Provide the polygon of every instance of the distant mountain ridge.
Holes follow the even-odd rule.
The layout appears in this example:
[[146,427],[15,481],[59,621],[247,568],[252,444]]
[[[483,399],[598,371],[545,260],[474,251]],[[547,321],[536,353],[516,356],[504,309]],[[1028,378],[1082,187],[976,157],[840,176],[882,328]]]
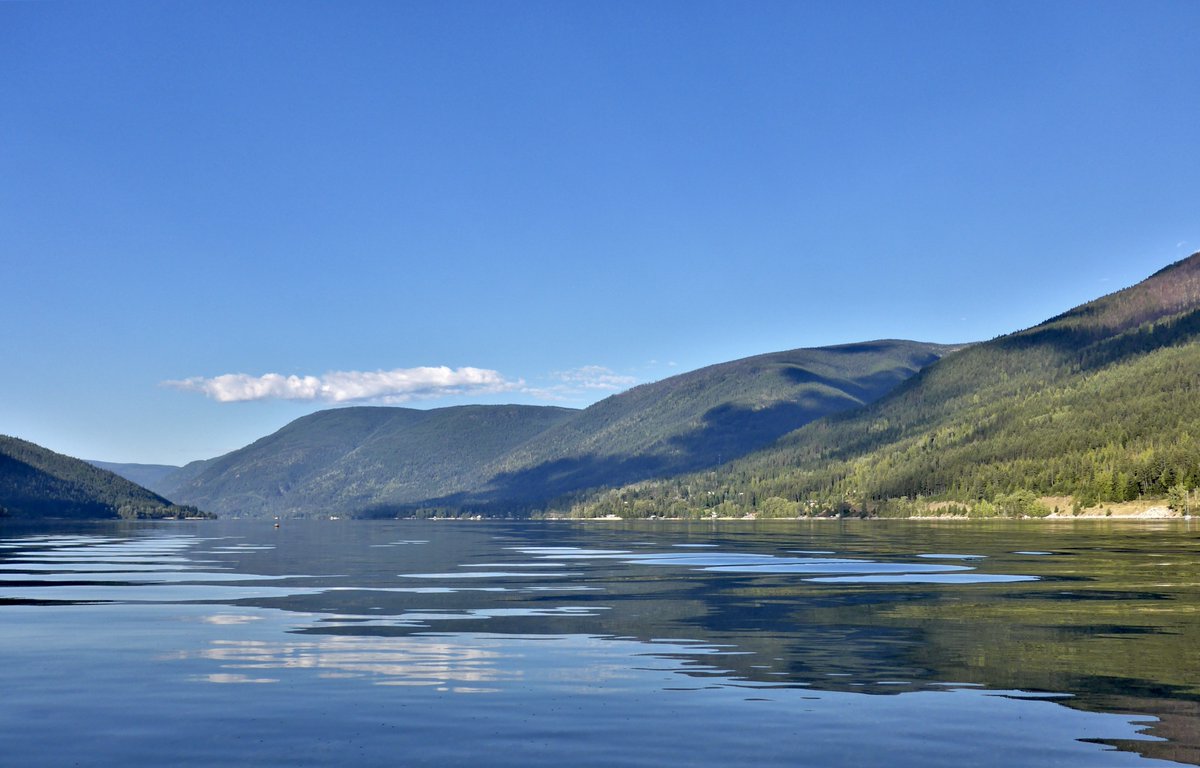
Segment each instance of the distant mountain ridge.
[[520,513],[541,507],[557,497],[591,488],[710,467],[742,456],[815,419],[869,403],[957,346],[894,340],[766,354],[703,368],[616,394],[581,411],[544,406],[465,406],[424,411],[404,408],[364,407],[333,409],[306,416],[244,448],[221,457],[188,465],[151,485],[164,496],[230,515],[406,514],[421,508]]
[[508,405],[498,406],[471,405],[429,410],[389,407],[354,407],[326,410],[305,416],[246,447],[217,458],[187,465],[155,486],[162,494],[226,514],[245,516],[351,514],[384,504],[410,504],[455,492],[466,484],[482,482],[481,470],[493,456],[504,453],[577,411],[560,407]]
[[149,488],[164,481],[179,472],[182,467],[170,465],[110,462],[87,460],[89,464],[114,473],[144,487]]
[[22,518],[125,519],[146,519],[200,515],[194,507],[176,505],[127,479],[78,459],[59,454],[30,442],[7,436],[0,436],[0,515]]

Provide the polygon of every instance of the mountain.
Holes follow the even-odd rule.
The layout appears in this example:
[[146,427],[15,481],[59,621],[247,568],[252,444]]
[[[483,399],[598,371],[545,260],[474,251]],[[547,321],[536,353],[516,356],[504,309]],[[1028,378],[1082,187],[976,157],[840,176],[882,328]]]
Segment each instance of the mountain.
[[135,519],[193,516],[201,514],[193,507],[177,506],[163,498],[113,473],[96,467],[84,461],[59,454],[29,442],[12,437],[0,436],[0,514],[22,518]]
[[347,514],[389,505],[406,505],[449,494],[487,479],[481,474],[488,461],[577,413],[573,409],[535,406],[489,406],[475,405],[427,410],[386,407],[352,407],[322,411],[297,419],[269,436],[219,458],[189,464],[157,486],[167,496],[225,514],[245,516]]
[[373,407],[332,409],[301,418],[253,444],[220,458],[189,464],[153,487],[168,497],[228,514],[251,515],[357,514],[390,516],[426,507],[516,513],[540,508],[556,497],[590,488],[714,466],[762,447],[804,423],[875,400],[954,347],[906,341],[883,341],[767,354],[700,369],[614,395],[582,411],[542,406],[472,406],[426,410]]
[[958,347],[899,340],[879,341],[766,354],[710,366],[634,388],[596,403],[491,464],[485,473],[494,476],[485,486],[445,501],[466,506],[534,504],[584,489],[673,475],[722,464],[773,443],[777,438],[819,418],[872,403],[923,368]]
[[579,514],[743,514],[787,514],[838,510],[891,515],[929,509],[928,500],[956,503],[976,514],[1046,513],[1035,501],[1040,496],[1070,497],[1079,506],[1168,495],[1200,486],[1200,253],[1157,272],[1139,284],[1072,309],[1033,327],[949,354],[871,405],[807,425],[768,448],[714,472],[625,487],[597,494],[575,508]]
[[109,471],[146,488],[152,489],[177,473],[181,468],[177,466],[169,465],[130,463],[118,463],[88,460],[88,463],[101,469]]

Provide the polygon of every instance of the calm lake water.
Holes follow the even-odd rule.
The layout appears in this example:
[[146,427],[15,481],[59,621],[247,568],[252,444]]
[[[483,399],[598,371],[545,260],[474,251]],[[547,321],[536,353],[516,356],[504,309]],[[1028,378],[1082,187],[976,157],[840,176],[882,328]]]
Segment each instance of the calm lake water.
[[732,766],[1138,766],[1200,763],[1200,531],[1194,523],[972,523],[854,522],[601,524],[452,522],[228,522],[30,528],[0,523],[0,763],[17,766],[411,766]]

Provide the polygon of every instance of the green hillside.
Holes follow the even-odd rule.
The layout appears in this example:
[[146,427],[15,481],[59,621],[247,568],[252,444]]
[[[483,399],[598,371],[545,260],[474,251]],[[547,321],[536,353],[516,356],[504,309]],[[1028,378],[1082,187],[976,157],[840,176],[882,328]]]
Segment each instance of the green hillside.
[[13,437],[0,436],[0,514],[20,518],[142,519],[200,515],[194,507],[175,506],[165,499],[109,471]]
[[579,490],[683,473],[728,462],[774,442],[781,436],[819,418],[871,403],[955,347],[907,341],[886,340],[766,354],[711,366],[638,387],[602,400],[492,463],[487,471],[495,477],[479,491],[452,500],[459,505],[537,504]]
[[1045,513],[1032,500],[1040,496],[1073,496],[1079,505],[1166,496],[1200,486],[1200,258],[1198,254],[1158,272],[1140,284],[1083,305],[1032,328],[950,354],[869,407],[807,425],[769,448],[716,471],[627,487],[600,494],[575,507],[578,514],[737,514],[782,515],[843,510],[856,513],[901,514],[926,508],[914,501],[954,501],[977,514]]
[[385,407],[353,407],[322,411],[299,419],[248,446],[218,458],[186,466],[159,487],[167,496],[233,516],[350,514],[404,505],[454,493],[486,479],[482,474],[484,464],[577,412],[563,407],[507,406],[466,406],[427,410]]

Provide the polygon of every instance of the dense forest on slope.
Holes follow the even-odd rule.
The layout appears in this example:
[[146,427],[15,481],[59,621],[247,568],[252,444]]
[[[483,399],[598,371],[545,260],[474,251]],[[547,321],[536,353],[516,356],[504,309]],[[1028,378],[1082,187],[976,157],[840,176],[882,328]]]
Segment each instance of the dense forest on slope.
[[491,463],[485,472],[493,477],[483,488],[442,501],[452,506],[505,509],[520,505],[539,507],[554,496],[600,486],[610,486],[652,477],[665,477],[725,463],[761,448],[801,426],[828,415],[860,407],[874,401],[955,347],[900,340],[877,341],[766,354],[711,366],[633,388],[600,401]]
[[202,515],[195,507],[173,505],[165,499],[109,471],[13,437],[0,436],[0,513],[8,516],[50,518],[145,519]]
[[930,366],[875,404],[803,427],[770,448],[715,471],[638,484],[600,493],[575,505],[575,514],[638,516],[653,514],[790,515],[834,512],[892,514],[922,511],[921,500],[956,501],[978,513],[1041,513],[1032,500],[1037,496],[1073,496],[1079,505],[1162,496],[1200,486],[1200,258],[1199,254],[1162,270],[1136,286],[1093,301],[1029,329],[964,349]]

